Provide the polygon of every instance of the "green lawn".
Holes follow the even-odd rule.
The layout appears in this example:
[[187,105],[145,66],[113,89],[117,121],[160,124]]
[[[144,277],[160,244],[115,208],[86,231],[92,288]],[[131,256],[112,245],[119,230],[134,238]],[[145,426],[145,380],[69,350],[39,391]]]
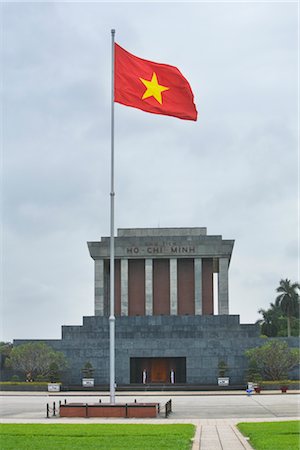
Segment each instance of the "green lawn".
[[300,446],[300,421],[287,421],[283,422],[273,422],[251,423],[239,423],[238,428],[245,436],[250,438],[250,443],[255,450],[299,450]]
[[190,424],[151,425],[145,424],[45,424],[0,424],[0,446],[1,450],[51,450],[55,449],[62,450],[91,450],[96,449],[123,450],[127,449],[152,450],[190,450],[192,445],[192,441],[195,431],[195,427]]

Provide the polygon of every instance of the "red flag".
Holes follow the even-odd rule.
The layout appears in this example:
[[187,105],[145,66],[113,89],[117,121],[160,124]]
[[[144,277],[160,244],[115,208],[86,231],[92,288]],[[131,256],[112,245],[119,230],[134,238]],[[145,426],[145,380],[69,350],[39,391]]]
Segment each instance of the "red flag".
[[197,120],[197,111],[195,106],[193,93],[187,80],[176,67],[169,65],[157,63],[139,58],[131,54],[115,43],[115,69],[114,92],[114,101],[124,105],[134,107],[151,113],[172,116],[188,120]]

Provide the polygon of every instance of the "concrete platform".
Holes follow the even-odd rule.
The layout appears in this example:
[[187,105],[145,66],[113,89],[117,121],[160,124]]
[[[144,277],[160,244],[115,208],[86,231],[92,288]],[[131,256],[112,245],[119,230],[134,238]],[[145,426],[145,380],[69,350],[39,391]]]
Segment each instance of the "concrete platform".
[[46,404],[54,401],[58,404],[59,399],[63,402],[65,398],[70,401],[99,401],[99,397],[104,401],[109,402],[109,397],[106,392],[84,396],[80,393],[36,393],[2,393],[0,400],[0,409],[1,423],[44,423],[48,424],[67,423],[150,423],[154,424],[191,423],[196,425],[196,431],[192,450],[250,450],[251,448],[246,438],[240,434],[235,425],[240,422],[254,422],[299,420],[299,392],[293,391],[284,395],[277,391],[253,395],[249,398],[244,391],[239,392],[225,392],[221,396],[219,392],[171,393],[127,393],[117,394],[116,401],[134,402],[135,397],[139,401],[164,403],[171,398],[173,411],[166,420],[162,414],[153,419],[119,418],[62,418],[54,417],[46,420]]

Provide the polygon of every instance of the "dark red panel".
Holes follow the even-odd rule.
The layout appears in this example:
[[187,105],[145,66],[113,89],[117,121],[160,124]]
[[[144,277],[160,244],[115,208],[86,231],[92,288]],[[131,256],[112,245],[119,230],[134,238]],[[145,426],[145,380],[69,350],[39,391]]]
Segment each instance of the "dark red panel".
[[194,267],[194,259],[177,259],[177,285],[178,307],[178,315],[182,315],[186,314],[195,315],[195,298]]
[[153,261],[153,315],[170,315],[170,278],[169,259],[157,259]]
[[129,259],[128,262],[128,316],[145,315],[145,263],[144,259]]

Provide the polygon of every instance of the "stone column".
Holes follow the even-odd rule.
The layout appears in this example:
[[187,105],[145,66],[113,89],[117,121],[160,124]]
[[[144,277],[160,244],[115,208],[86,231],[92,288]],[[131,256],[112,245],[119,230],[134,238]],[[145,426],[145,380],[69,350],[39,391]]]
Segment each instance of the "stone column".
[[95,295],[95,316],[103,316],[104,314],[104,261],[105,260],[101,259],[99,260],[95,260],[95,269],[94,273],[95,283],[94,289]]
[[228,258],[219,258],[219,264],[218,287],[218,315],[228,315],[229,313],[228,290],[228,272],[229,262]]
[[200,258],[195,258],[194,261],[194,270],[195,290],[195,314],[198,315],[202,315],[202,259]]
[[173,315],[177,315],[178,313],[177,291],[177,259],[170,259],[170,314]]
[[121,269],[120,267],[121,273],[121,316],[128,316],[128,259],[121,259]]
[[146,315],[153,315],[153,260],[151,259],[145,259],[145,311]]

